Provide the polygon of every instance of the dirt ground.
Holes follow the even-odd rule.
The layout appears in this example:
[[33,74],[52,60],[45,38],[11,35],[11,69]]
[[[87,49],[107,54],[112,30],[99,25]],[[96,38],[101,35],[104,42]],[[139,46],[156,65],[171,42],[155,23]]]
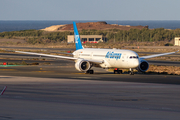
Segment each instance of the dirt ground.
[[[113,29],[126,30],[135,29],[139,29],[148,28],[148,26],[138,26],[122,25],[112,24],[108,24],[105,22],[88,22],[86,23],[76,23],[77,27],[79,31],[84,29],[88,30],[91,29],[102,30]],[[72,30],[73,32],[73,24],[69,24],[65,25],[59,25],[61,26],[57,25],[48,27],[42,30],[49,31],[70,31]]]
[[17,39],[6,39],[2,38],[1,40],[0,38],[0,43],[3,44],[3,43],[5,44],[8,43],[6,44],[11,43],[26,43],[26,41],[25,40]]

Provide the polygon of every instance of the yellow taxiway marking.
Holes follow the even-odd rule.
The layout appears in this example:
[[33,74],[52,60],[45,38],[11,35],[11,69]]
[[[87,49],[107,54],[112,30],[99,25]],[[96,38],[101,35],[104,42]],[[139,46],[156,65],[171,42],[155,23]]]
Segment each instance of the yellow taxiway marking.
[[16,69],[0,69],[0,70],[7,71],[12,71]]

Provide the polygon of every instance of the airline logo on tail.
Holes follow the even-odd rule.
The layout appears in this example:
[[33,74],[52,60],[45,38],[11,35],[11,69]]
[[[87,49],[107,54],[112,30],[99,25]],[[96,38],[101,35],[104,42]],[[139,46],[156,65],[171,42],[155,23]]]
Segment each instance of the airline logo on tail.
[[75,43],[78,43],[78,39],[80,38],[79,35],[75,35]]
[[75,40],[76,50],[83,49],[83,47],[81,43],[80,37],[78,32],[77,27],[75,22],[73,22],[74,32],[74,36]]

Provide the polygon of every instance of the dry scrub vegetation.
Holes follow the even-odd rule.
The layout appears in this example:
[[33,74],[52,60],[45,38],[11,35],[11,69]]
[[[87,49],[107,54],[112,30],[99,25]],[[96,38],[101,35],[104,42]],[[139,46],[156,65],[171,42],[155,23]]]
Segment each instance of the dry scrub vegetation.
[[149,69],[148,69],[147,73],[152,73],[163,74],[176,75],[180,75],[180,67],[174,66],[162,66],[150,65]]

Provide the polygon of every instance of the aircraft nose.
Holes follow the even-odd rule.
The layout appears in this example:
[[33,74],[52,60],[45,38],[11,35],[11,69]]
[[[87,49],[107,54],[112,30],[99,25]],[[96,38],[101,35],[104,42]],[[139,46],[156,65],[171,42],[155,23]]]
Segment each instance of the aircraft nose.
[[128,63],[128,64],[130,68],[137,68],[139,65],[139,60],[133,60]]
[[133,64],[134,64],[134,67],[138,67],[139,65],[139,60],[135,60]]

